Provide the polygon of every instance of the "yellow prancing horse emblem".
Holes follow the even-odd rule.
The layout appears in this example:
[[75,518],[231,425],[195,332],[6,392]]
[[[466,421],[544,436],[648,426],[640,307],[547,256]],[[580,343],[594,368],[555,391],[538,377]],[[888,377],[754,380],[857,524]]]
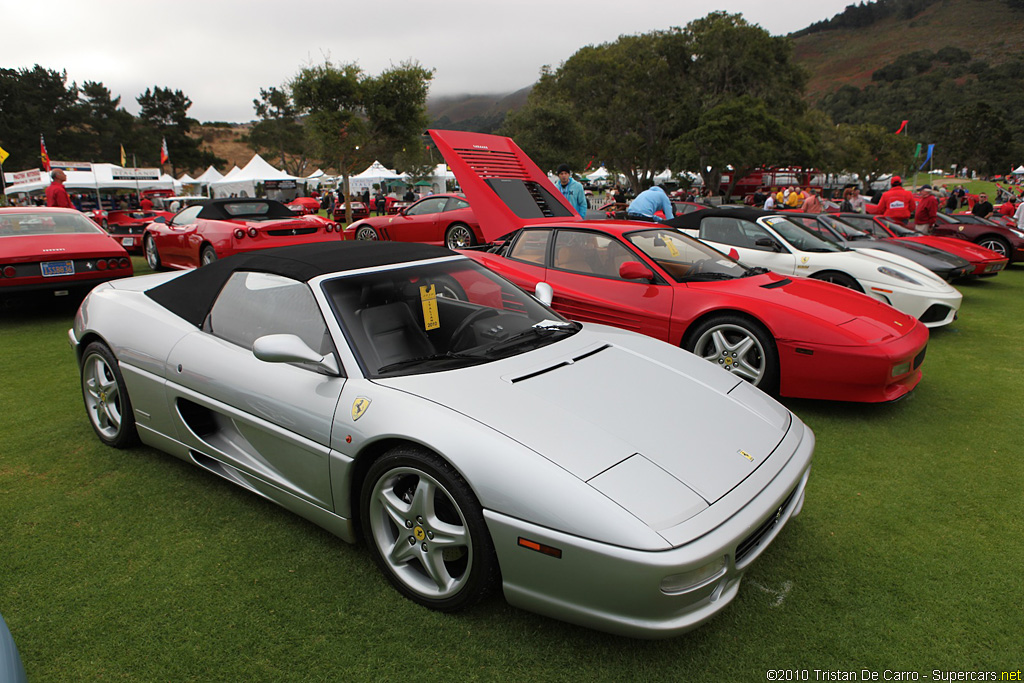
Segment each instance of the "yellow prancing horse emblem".
[[363,397],[357,397],[353,403],[352,408],[352,417],[353,421],[358,420],[366,411],[371,402],[370,399]]
[[754,459],[752,455],[743,450],[738,450],[738,453],[748,460],[748,461],[753,462]]

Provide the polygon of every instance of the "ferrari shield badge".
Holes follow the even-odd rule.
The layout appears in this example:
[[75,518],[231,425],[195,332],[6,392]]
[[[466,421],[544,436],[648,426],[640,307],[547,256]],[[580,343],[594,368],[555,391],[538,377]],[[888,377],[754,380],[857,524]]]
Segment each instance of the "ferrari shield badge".
[[363,397],[357,397],[353,403],[352,408],[352,417],[353,421],[357,421],[366,411],[371,403],[370,399]]

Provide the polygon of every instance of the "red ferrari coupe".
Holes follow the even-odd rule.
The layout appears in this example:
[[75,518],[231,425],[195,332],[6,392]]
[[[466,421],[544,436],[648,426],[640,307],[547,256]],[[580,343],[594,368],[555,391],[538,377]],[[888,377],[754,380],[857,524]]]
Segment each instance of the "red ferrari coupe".
[[320,207],[319,201],[311,197],[298,197],[286,204],[296,214],[301,215],[318,214]]
[[99,283],[133,275],[132,263],[124,248],[80,212],[68,209],[48,208],[0,208],[0,297],[35,292],[47,292],[60,296],[75,290],[86,291]]
[[146,225],[160,217],[168,220],[175,214],[167,211],[120,210],[105,211],[104,229],[129,252],[142,252],[142,241]]
[[929,332],[917,320],[867,296],[824,282],[781,276],[759,268],[749,268],[719,252],[672,229],[640,222],[581,220],[533,162],[509,138],[455,131],[429,132],[479,214],[485,238],[495,240],[515,231],[509,238],[491,246],[463,252],[531,292],[541,283],[553,289],[552,307],[570,318],[640,331],[691,351],[763,389],[792,397],[870,402],[890,401],[905,395],[918,384]]
[[344,229],[345,239],[382,240],[442,244],[452,249],[472,246],[483,241],[479,224],[468,201],[460,194],[439,194],[426,197],[401,210],[396,214],[367,218],[353,223]]
[[881,239],[892,237],[931,246],[945,251],[968,261],[973,267],[967,276],[993,276],[1005,268],[1008,262],[1006,257],[989,249],[962,239],[933,235],[926,235],[910,229],[884,216],[855,213],[840,213],[835,217],[855,228]]
[[[355,221],[369,217],[370,212],[368,206],[364,203],[360,201],[351,201],[352,219]],[[336,222],[344,222],[346,218],[345,215],[345,203],[339,200],[335,205],[333,218]]]
[[339,240],[341,230],[335,223],[314,215],[298,216],[284,204],[275,200],[252,198],[213,199],[202,205],[191,206],[180,211],[169,222],[159,218],[146,227],[144,238],[144,250],[147,262],[152,269],[175,268],[184,269],[197,267],[235,253],[303,243]]

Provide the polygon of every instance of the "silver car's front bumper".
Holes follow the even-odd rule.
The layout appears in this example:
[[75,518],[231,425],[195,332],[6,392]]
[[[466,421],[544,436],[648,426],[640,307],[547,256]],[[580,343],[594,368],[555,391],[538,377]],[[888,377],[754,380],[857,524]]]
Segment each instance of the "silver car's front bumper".
[[[557,532],[488,510],[484,513],[500,562],[505,596],[509,603],[531,611],[603,631],[638,638],[667,638],[697,627],[720,611],[736,596],[744,572],[776,536],[790,518],[801,512],[814,440],[807,429],[808,438],[803,439],[787,464],[748,505],[713,530],[680,547],[654,552],[617,547]],[[723,557],[724,569],[688,591],[668,593],[662,590],[662,580],[713,563]],[[519,538],[561,550],[559,559],[521,546]]]

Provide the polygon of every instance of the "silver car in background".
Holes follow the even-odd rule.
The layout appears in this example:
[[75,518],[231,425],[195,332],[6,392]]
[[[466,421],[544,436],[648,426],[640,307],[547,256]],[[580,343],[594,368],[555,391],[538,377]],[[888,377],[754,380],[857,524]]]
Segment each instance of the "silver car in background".
[[96,287],[83,302],[68,337],[79,361],[85,409],[98,438],[116,448],[141,442],[186,460],[289,509],[350,542],[363,538],[386,577],[405,597],[435,610],[453,611],[470,606],[500,586],[512,605],[596,629],[644,638],[672,636],[703,623],[735,598],[744,572],[802,506],[814,443],[813,433],[787,409],[744,381],[674,346],[621,329],[568,322],[542,302],[475,263],[444,248],[404,243],[344,242],[287,247],[234,256],[189,272],[136,277]]

